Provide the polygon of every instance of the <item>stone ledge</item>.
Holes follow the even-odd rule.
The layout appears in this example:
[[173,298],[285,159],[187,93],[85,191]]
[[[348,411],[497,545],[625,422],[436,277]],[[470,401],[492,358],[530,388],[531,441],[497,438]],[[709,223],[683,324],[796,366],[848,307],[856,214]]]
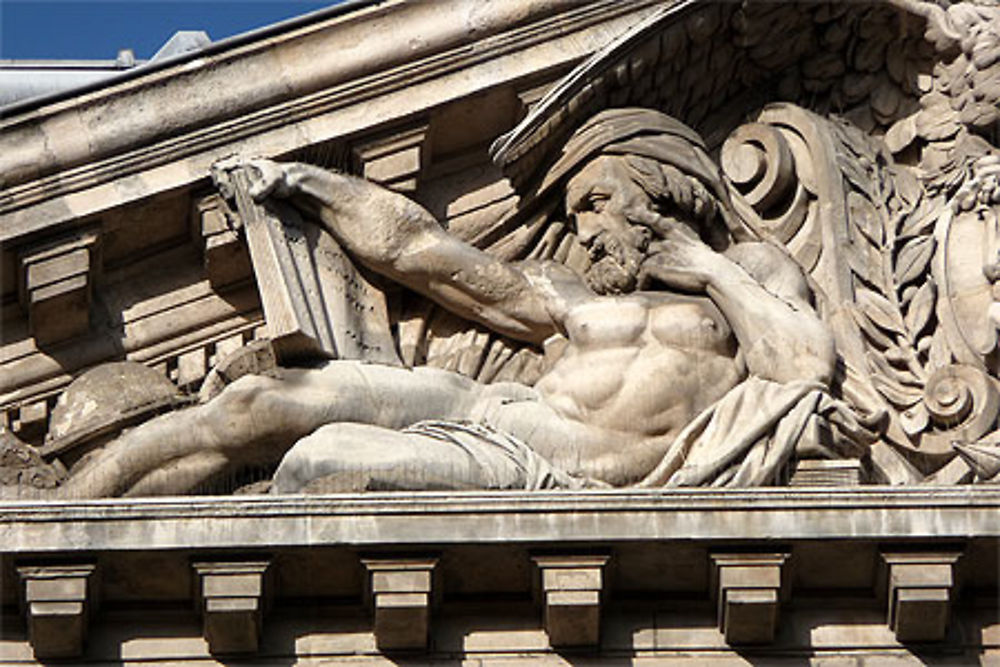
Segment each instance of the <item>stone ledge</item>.
[[[72,526],[75,544],[81,549],[256,548],[318,544],[369,545],[482,544],[514,542],[604,544],[621,540],[663,540],[682,535],[691,540],[756,540],[853,539],[887,540],[901,538],[941,540],[1000,536],[1000,489],[967,487],[938,489],[873,487],[846,489],[675,490],[506,493],[463,492],[269,497],[209,497],[61,502],[0,502],[0,543],[5,553],[41,553],[65,550],[67,527]],[[219,531],[213,518],[225,522],[226,531]]]

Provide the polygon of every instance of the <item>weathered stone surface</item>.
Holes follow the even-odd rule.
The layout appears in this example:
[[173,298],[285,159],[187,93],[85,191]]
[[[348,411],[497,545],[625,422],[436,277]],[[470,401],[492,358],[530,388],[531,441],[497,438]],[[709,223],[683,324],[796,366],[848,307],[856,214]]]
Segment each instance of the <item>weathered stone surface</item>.
[[252,561],[199,561],[192,563],[197,579],[197,601],[202,617],[203,633],[212,654],[244,654],[257,652],[263,627],[263,616],[269,602],[270,588],[267,574],[271,563],[266,560]]
[[[0,426],[17,434],[4,456],[48,498],[271,490],[269,497],[2,504],[0,577],[5,614],[15,607],[18,558],[99,558],[108,606],[86,660],[178,663],[256,647],[262,661],[379,662],[401,645],[432,662],[694,661],[741,664],[808,654],[811,662],[988,662],[996,656],[998,385],[1000,155],[996,145],[999,10],[988,4],[879,0],[867,3],[515,2],[385,3],[339,8],[124,76],[114,86],[5,113],[0,128],[3,337],[0,349]],[[160,418],[140,413],[95,427],[78,411],[50,410],[71,379],[100,364],[125,359],[150,367],[149,388],[175,387],[200,404]],[[190,613],[192,582],[243,575],[192,571],[190,562],[275,554],[277,623],[259,631],[260,595],[237,588],[205,608],[206,633]],[[548,634],[531,606],[531,553],[612,552],[611,568],[569,567],[583,582],[550,581]],[[420,566],[364,594],[378,611],[371,628],[358,604],[369,570],[357,566],[358,551],[400,561],[433,550],[442,587]],[[31,661],[28,625],[2,618],[0,662]],[[209,189],[212,164],[236,156],[221,172],[246,181],[225,192],[242,200],[237,212]],[[866,593],[884,561],[888,611]],[[662,486],[784,486],[789,489],[683,491]],[[778,619],[782,574],[797,594]],[[87,248],[43,245],[94,233]],[[121,410],[112,383],[99,404]],[[937,552],[962,548],[962,568]]]
[[367,572],[367,594],[373,617],[373,630],[378,648],[385,651],[426,649],[430,634],[431,610],[434,594],[434,572],[438,558],[387,558],[363,558],[362,563]]
[[95,605],[91,581],[97,568],[92,564],[39,566],[25,565],[18,568],[22,589],[22,598],[28,629],[28,637],[36,658],[42,660],[53,658],[76,658],[82,655],[88,629],[89,617]]
[[542,604],[543,625],[548,636],[550,645],[554,647],[595,646],[600,643],[601,623],[601,600],[604,593],[605,579],[604,569],[609,559],[608,555],[539,555],[532,558],[540,573],[540,596]]

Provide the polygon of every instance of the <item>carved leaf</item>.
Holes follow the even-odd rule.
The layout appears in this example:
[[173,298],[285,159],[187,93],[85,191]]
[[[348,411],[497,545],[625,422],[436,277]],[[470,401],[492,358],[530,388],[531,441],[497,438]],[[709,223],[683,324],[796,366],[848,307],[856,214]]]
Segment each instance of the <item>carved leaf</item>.
[[848,195],[848,208],[851,220],[862,234],[875,246],[881,246],[883,242],[883,226],[877,211],[871,202],[856,192],[851,191]]
[[871,286],[880,291],[886,291],[885,279],[881,252],[865,240],[860,238],[860,232],[855,232],[853,242],[849,245],[845,254],[848,264],[855,275]]
[[935,250],[936,242],[932,236],[924,236],[908,240],[899,251],[895,269],[896,285],[902,285],[915,279],[924,273]]
[[869,365],[875,376],[880,376],[885,380],[901,385],[920,388],[923,384],[918,377],[908,370],[903,369],[892,366],[882,355],[875,352],[870,352],[866,355]]
[[894,345],[892,339],[873,324],[869,318],[864,313],[859,310],[853,310],[854,318],[865,337],[874,345],[880,349],[884,350]]
[[918,289],[911,302],[905,317],[904,322],[912,340],[915,340],[930,320],[936,303],[936,286],[932,280],[928,280]]
[[921,198],[921,190],[918,180],[905,168],[901,167],[894,172],[895,189],[900,198],[910,208],[914,207]]
[[864,314],[874,323],[886,331],[894,333],[904,333],[904,325],[898,312],[887,298],[868,289],[860,288],[856,292],[856,299]]
[[923,199],[914,211],[903,219],[899,232],[899,237],[921,235],[927,232],[935,225],[938,215],[937,207],[926,199]]
[[923,390],[913,387],[908,387],[898,383],[893,382],[883,376],[877,375],[873,375],[872,381],[876,388],[890,403],[899,408],[907,408],[920,401],[923,395]]

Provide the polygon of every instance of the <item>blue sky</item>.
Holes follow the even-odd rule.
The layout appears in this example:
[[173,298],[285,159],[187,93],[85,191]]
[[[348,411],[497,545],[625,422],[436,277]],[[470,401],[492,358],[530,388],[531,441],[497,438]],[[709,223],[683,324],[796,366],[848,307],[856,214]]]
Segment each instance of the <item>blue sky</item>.
[[131,48],[139,59],[149,58],[178,30],[205,30],[214,41],[336,4],[336,0],[97,0],[0,0],[0,59],[114,59],[119,49]]

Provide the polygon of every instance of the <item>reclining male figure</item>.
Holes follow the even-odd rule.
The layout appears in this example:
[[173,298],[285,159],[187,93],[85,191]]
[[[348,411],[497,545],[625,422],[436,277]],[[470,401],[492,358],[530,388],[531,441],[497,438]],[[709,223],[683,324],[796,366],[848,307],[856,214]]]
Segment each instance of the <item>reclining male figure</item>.
[[[760,242],[733,243],[720,217],[731,214],[720,177],[692,130],[656,111],[631,109],[602,112],[576,131],[551,172],[549,188],[563,188],[567,218],[593,261],[585,276],[554,262],[503,262],[450,235],[427,211],[404,197],[363,180],[305,165],[255,161],[251,191],[257,199],[284,197],[325,226],[356,262],[501,335],[539,345],[558,334],[569,340],[534,387],[508,382],[485,385],[455,373],[427,367],[408,369],[334,359],[312,368],[282,368],[279,377],[244,376],[205,404],[146,422],[91,454],[73,470],[62,492],[69,496],[148,495],[186,492],[245,465],[279,463],[272,492],[396,489],[536,488],[594,483],[621,486],[640,482],[661,463],[680,432],[695,418],[751,375],[774,383],[826,386],[833,372],[835,356],[831,334],[809,304],[809,293],[800,270],[779,248]],[[705,483],[685,476],[682,456],[668,475],[670,484]]]

